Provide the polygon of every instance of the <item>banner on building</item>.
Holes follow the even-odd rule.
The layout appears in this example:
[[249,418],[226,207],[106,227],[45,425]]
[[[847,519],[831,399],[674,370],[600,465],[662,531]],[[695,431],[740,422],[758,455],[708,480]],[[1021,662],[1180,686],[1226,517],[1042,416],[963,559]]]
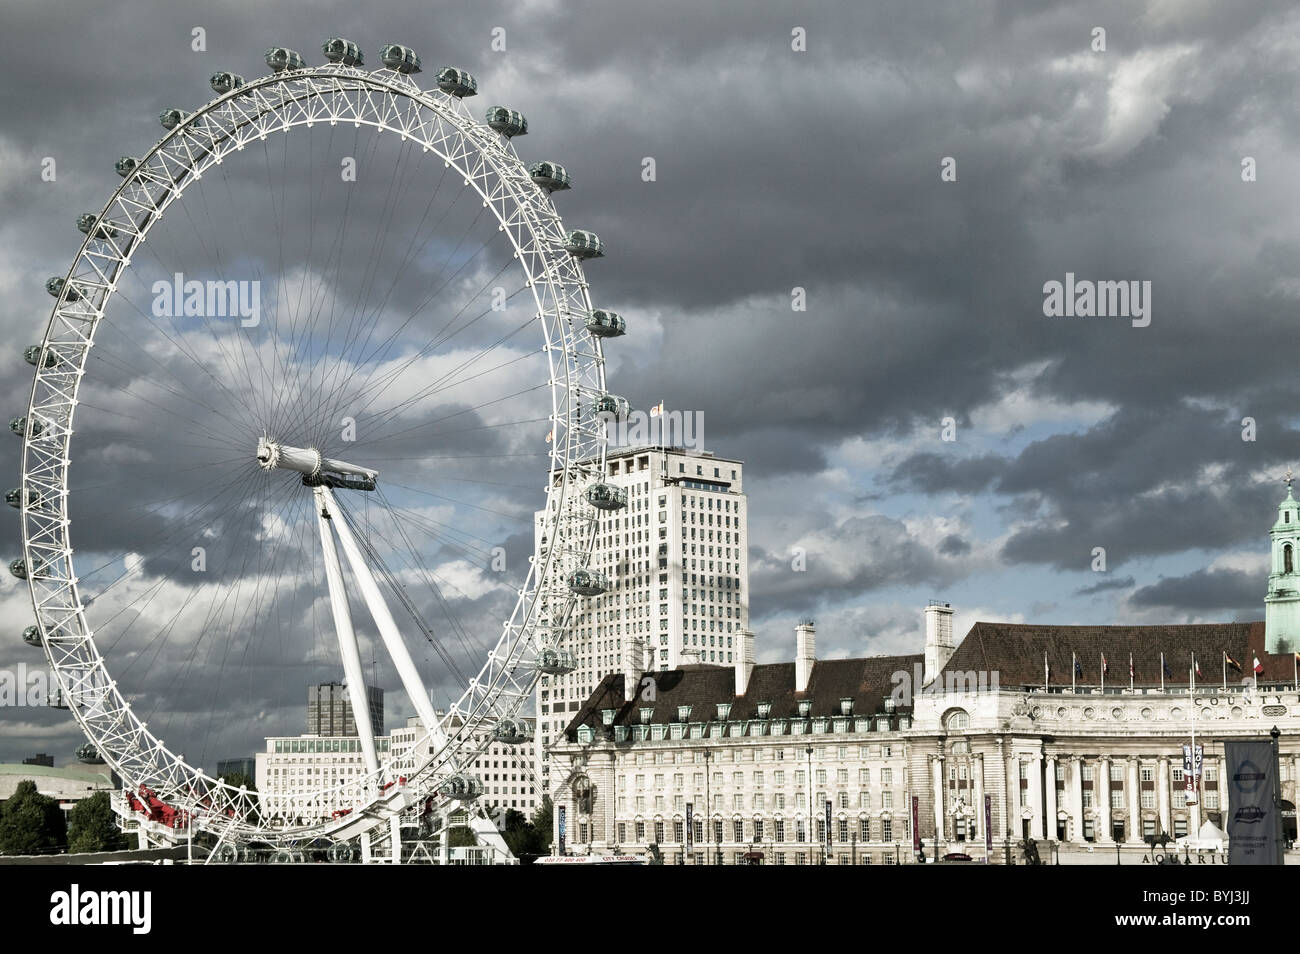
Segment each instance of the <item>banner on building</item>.
[[828,799],[825,802],[824,808],[825,814],[825,832],[824,845],[826,853],[829,855],[831,848],[832,801]]
[[992,849],[991,799],[991,795],[985,793],[984,800],[984,823],[985,845],[985,863],[989,863],[989,859],[991,855]]
[[685,841],[686,851],[688,854],[692,851],[693,843],[693,833],[694,829],[693,822],[693,803],[687,802],[685,808],[685,824],[686,828],[685,835]]
[[557,809],[558,847],[558,852],[561,856],[565,854],[566,834],[566,806],[562,803]]
[[1189,807],[1198,804],[1199,781],[1201,774],[1203,762],[1203,746],[1184,745],[1183,748],[1186,803]]
[[920,852],[921,848],[921,844],[919,820],[919,796],[913,796],[911,802],[911,820],[913,847],[914,852]]
[[1227,831],[1229,838],[1229,865],[1273,865],[1281,862],[1281,828],[1278,804],[1278,782],[1273,742],[1269,740],[1224,741],[1228,784]]

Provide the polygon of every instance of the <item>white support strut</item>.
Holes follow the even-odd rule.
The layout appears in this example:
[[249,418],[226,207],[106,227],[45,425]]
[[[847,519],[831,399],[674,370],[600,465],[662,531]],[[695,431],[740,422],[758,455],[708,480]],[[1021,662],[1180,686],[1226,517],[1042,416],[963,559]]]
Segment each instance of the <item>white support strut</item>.
[[367,771],[372,776],[377,777],[379,767],[369,706],[364,683],[363,670],[331,526],[332,522],[324,495],[325,487],[315,487],[314,493],[329,595],[349,697]]

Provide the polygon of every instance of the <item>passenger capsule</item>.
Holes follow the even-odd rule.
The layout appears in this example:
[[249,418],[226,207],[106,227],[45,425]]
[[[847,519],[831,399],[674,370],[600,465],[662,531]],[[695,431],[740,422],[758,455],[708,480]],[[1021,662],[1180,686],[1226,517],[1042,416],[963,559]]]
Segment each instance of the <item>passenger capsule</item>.
[[477,95],[477,81],[472,75],[465,71],[455,68],[447,67],[439,70],[437,77],[437,85],[444,93],[461,98]]
[[574,571],[568,578],[569,589],[580,596],[598,596],[608,591],[609,587],[608,579],[603,572],[584,569]]
[[32,345],[25,349],[23,353],[24,360],[32,366],[49,368],[55,366],[58,362],[58,354],[52,350],[45,351],[42,358],[43,349],[41,345]]
[[344,864],[354,863],[357,859],[357,853],[356,849],[352,844],[345,842],[335,842],[327,849],[327,858],[331,863]]
[[503,106],[489,107],[485,114],[485,119],[488,126],[499,133],[509,138],[526,135],[528,130],[527,120],[521,113]]
[[593,309],[585,320],[585,325],[589,333],[598,337],[615,337],[624,335],[626,331],[626,323],[622,316],[615,312],[599,309]]
[[159,116],[159,120],[161,124],[165,129],[170,130],[181,124],[187,118],[188,114],[181,110],[176,108],[168,108],[160,112]]
[[210,79],[210,87],[218,94],[225,94],[246,84],[244,77],[228,72],[222,71],[213,74]]
[[94,745],[88,742],[75,749],[75,757],[81,762],[87,764],[103,764],[104,760]]
[[543,674],[554,676],[566,675],[576,670],[576,660],[572,652],[551,648],[544,648],[537,654],[536,669]]
[[625,489],[614,485],[598,482],[588,486],[583,495],[590,504],[600,510],[611,511],[625,508],[627,504],[627,493]]
[[[29,435],[28,419],[24,416],[11,419],[9,424],[10,430],[15,434],[21,437]],[[44,426],[42,422],[38,420],[33,420],[30,425],[30,436],[33,438],[39,438],[44,432]]]
[[14,559],[9,565],[9,569],[12,575],[20,580],[28,580],[28,572],[26,566],[25,561],[21,559]]
[[71,303],[79,300],[83,297],[76,285],[67,283],[64,278],[56,276],[48,279],[44,287],[49,294],[57,299],[66,292],[65,299]]
[[380,54],[381,60],[387,68],[404,74],[414,74],[422,71],[420,57],[410,48],[395,44],[391,44],[383,47]]
[[88,212],[80,215],[77,220],[77,228],[84,234],[89,235],[95,238],[104,239],[115,237],[119,232],[112,222],[99,223],[99,216],[93,213]]
[[140,162],[137,158],[131,157],[121,157],[115,164],[115,169],[118,175],[124,178],[126,177],[139,166]]
[[604,256],[603,244],[598,236],[594,232],[579,230],[573,230],[567,234],[564,246],[565,250],[575,257],[581,259],[592,259]]
[[298,52],[285,48],[271,48],[266,51],[265,58],[267,65],[273,72],[277,73],[287,70],[296,70],[304,68],[306,64],[304,59]]
[[322,52],[328,61],[332,63],[340,63],[345,66],[360,66],[364,65],[363,53],[357,44],[347,39],[334,37],[326,40],[322,45]]
[[29,645],[37,647],[42,646],[43,640],[39,626],[31,625],[23,629],[22,636],[23,641]]
[[457,773],[446,778],[439,787],[439,791],[446,797],[459,801],[470,801],[479,798],[483,793],[483,786],[481,780],[476,776],[465,773]]
[[556,191],[566,190],[571,187],[571,179],[565,168],[557,163],[543,161],[533,163],[528,166],[528,171],[533,182],[549,193]]
[[630,411],[630,405],[628,401],[620,396],[611,394],[603,394],[595,403],[595,413],[599,415],[604,414],[613,416],[619,419],[625,418]]
[[493,739],[497,742],[509,745],[523,744],[532,740],[533,736],[532,728],[526,720],[502,719],[493,726]]
[[[10,488],[5,493],[5,502],[15,509],[21,509],[22,503],[24,496],[22,488]],[[36,507],[40,505],[41,499],[40,495],[33,491],[26,492],[26,500],[28,507]]]

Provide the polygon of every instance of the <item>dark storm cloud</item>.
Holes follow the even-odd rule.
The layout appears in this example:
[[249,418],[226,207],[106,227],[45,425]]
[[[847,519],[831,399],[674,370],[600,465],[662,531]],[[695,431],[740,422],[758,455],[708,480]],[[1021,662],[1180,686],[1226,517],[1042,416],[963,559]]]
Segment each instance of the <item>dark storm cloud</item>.
[[1134,577],[1128,576],[1123,578],[1104,579],[1094,584],[1079,588],[1074,591],[1076,596],[1090,596],[1116,590],[1131,589],[1135,584]]
[[1165,609],[1173,613],[1183,613],[1196,610],[1233,611],[1243,613],[1249,616],[1258,614],[1261,595],[1261,579],[1255,574],[1224,568],[1197,570],[1184,576],[1162,578],[1157,582],[1139,589],[1130,596],[1129,602],[1136,607]]

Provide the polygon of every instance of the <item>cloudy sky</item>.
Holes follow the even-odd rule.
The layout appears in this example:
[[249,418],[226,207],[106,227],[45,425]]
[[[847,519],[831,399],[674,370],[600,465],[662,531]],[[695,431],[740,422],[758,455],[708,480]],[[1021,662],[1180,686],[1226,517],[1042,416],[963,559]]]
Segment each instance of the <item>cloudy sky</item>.
[[[14,416],[23,411],[31,377],[20,348],[39,340],[52,304],[41,283],[66,270],[79,245],[75,216],[101,207],[118,183],[113,160],[142,153],[159,138],[158,110],[201,105],[214,70],[263,76],[265,48],[285,44],[319,63],[320,40],[335,34],[359,41],[373,67],[382,43],[406,42],[430,65],[459,65],[480,80],[474,109],[507,103],[530,119],[520,156],[564,162],[575,185],[556,199],[567,225],[599,232],[609,255],[587,269],[596,300],[626,315],[631,333],[607,347],[609,386],[634,404],[702,412],[709,449],[745,461],[750,505],[751,617],[764,661],[789,656],[796,616],[815,615],[823,655],[911,651],[919,645],[925,600],[952,601],[961,633],[976,619],[1077,623],[1262,619],[1267,533],[1286,470],[1300,459],[1291,340],[1300,291],[1294,92],[1300,60],[1300,11],[1285,2],[1014,3],[565,3],[113,2],[11,0],[2,12],[9,82],[0,91],[0,319],[10,346],[0,358],[0,392]],[[262,734],[303,731],[299,685],[337,675],[326,642],[266,646],[267,622],[223,605],[217,616],[238,641],[218,645],[156,616],[117,634],[132,696],[200,762],[248,753]],[[144,604],[182,605],[187,584],[151,546],[170,511],[116,511],[91,476],[114,467],[137,501],[163,500],[213,475],[144,465],[121,449],[161,433],[107,400],[110,393],[168,403],[132,384],[130,316],[124,315],[98,369],[105,399],[85,413],[73,532],[108,632]],[[348,144],[318,139],[233,171],[160,247],[193,270],[205,254],[268,281],[269,306],[289,314],[284,287],[316,287],[335,231],[282,268],[265,226],[326,192],[315,158],[335,161]],[[424,554],[464,620],[495,619],[507,587],[482,573],[489,545],[526,555],[540,483],[534,462],[464,428],[454,447],[500,455],[490,471],[440,470],[443,480],[477,481],[480,494],[393,500],[431,535],[470,501],[494,518]],[[1044,283],[1077,280],[1150,282],[1150,319],[1044,316]],[[360,289],[384,223],[425,223],[422,204],[384,205],[403,158],[378,147],[358,182],[381,213],[334,270]],[[457,247],[460,211],[448,197],[442,238],[412,266],[423,276],[450,262],[468,278],[448,291],[439,327],[495,280],[492,247],[472,262]],[[0,760],[46,751],[65,762],[80,735],[59,713],[6,710]],[[299,534],[260,567],[282,573],[283,609],[305,622],[323,610],[316,578],[286,569],[311,537]],[[214,539],[213,560],[278,533],[253,505],[193,529]],[[40,661],[17,637],[32,615],[24,586],[0,584],[0,667]],[[368,312],[378,328],[398,327],[419,292],[392,279],[393,295]],[[211,713],[237,696],[249,715],[232,728]],[[18,440],[0,443],[0,466],[17,484]],[[469,623],[460,647],[467,661],[490,630]],[[186,400],[218,400],[223,384],[198,380]],[[307,507],[274,511],[311,529]],[[523,399],[507,418],[521,428],[529,416]],[[44,158],[56,159],[57,180],[42,181]],[[270,159],[302,169],[276,179]],[[193,29],[205,30],[206,51],[192,50]],[[428,408],[421,427],[446,417]]]

